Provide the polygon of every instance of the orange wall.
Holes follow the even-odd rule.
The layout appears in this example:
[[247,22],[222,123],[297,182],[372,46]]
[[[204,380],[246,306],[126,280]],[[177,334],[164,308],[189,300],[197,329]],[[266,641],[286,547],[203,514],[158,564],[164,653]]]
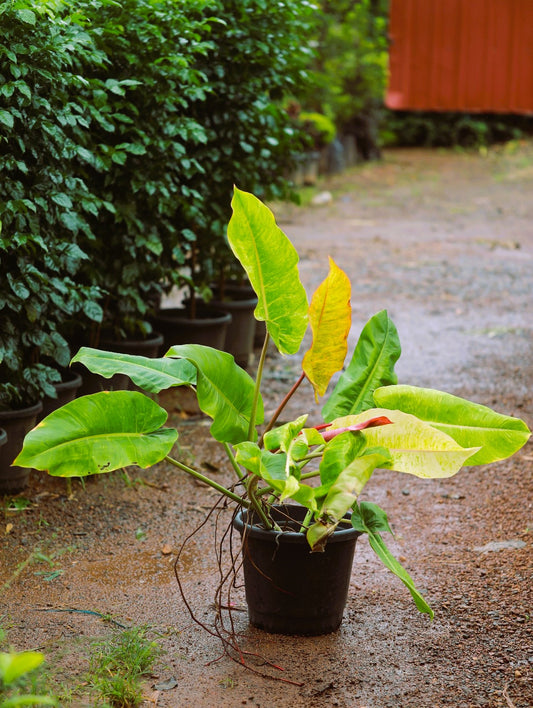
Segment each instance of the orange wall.
[[533,113],[533,0],[391,0],[390,21],[390,74],[385,104],[390,108],[418,110],[517,113]]

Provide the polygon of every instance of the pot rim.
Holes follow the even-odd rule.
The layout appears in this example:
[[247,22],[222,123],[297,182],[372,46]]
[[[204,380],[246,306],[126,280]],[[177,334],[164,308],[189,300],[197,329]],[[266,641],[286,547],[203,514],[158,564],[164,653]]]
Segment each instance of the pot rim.
[[144,346],[148,347],[157,344],[163,344],[164,338],[162,334],[158,332],[152,332],[144,339],[127,339],[119,340],[105,337],[101,339],[100,344],[117,345],[127,344],[129,346],[136,346],[140,347]]
[[9,409],[0,411],[0,420],[11,420],[29,417],[36,415],[41,412],[43,405],[42,399],[36,403],[22,408],[14,409]]
[[[238,530],[242,537],[246,525],[246,534],[256,539],[260,539],[272,542],[275,538],[276,543],[282,542],[286,543],[307,544],[306,534],[295,531],[286,531],[278,532],[274,530],[268,530],[256,525],[250,524],[246,522],[245,517],[249,511],[241,508],[234,517],[233,526]],[[337,527],[333,533],[327,538],[327,544],[339,542],[344,542],[352,539],[356,539],[363,534],[350,526],[349,528],[341,528]],[[307,511],[305,507],[294,504],[289,504],[285,505],[279,505],[289,514],[294,510],[303,510],[302,517],[302,521]],[[348,520],[351,518],[348,512],[344,518]]]
[[195,318],[191,319],[186,308],[179,308],[161,308],[154,317],[154,321],[164,323],[181,324],[193,327],[198,326],[202,326],[206,324],[213,324],[217,323],[221,324],[231,322],[231,314],[217,309],[202,309]]

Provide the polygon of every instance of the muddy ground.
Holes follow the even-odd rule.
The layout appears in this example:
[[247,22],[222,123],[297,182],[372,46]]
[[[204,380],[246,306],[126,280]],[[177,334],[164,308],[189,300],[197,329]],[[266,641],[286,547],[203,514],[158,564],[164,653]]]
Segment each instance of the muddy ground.
[[[91,638],[112,635],[113,627],[94,613],[109,614],[125,626],[147,624],[166,652],[147,688],[146,706],[313,708],[332,706],[352,708],[528,707],[533,705],[532,588],[532,497],[533,447],[530,442],[510,461],[465,470],[450,480],[430,481],[388,472],[376,473],[365,495],[386,509],[396,534],[389,547],[402,560],[436,612],[433,621],[417,612],[406,589],[375,560],[364,537],[358,543],[343,628],[325,637],[296,638],[271,635],[248,627],[241,594],[236,593],[236,627],[241,647],[285,668],[282,674],[252,660],[255,669],[288,679],[288,684],[251,673],[222,656],[219,642],[192,622],[178,593],[172,567],[177,548],[216,498],[213,494],[165,465],[89,480],[84,487],[75,481],[70,498],[64,482],[34,472],[24,497],[31,503],[25,510],[10,510],[5,498],[0,555],[0,618],[15,649],[42,648],[54,680],[73,689],[70,706],[92,705],[81,689]],[[481,154],[410,150],[389,151],[382,162],[355,168],[318,185],[332,194],[332,201],[322,207],[277,207],[278,220],[301,254],[301,275],[310,293],[325,276],[330,254],[353,281],[353,341],[370,315],[386,307],[398,328],[404,351],[397,370],[401,382],[444,389],[533,422],[533,143],[516,143]],[[201,621],[213,621],[212,591],[216,580],[216,562],[212,550],[213,524],[206,524],[183,556],[180,577]],[[162,399],[179,429],[182,455],[208,467],[221,482],[232,477],[221,453],[207,438],[208,422],[182,412],[175,394]],[[284,359],[271,355],[268,364],[267,408],[273,408],[298,374],[298,358]],[[313,409],[311,391],[301,389],[287,415]]]

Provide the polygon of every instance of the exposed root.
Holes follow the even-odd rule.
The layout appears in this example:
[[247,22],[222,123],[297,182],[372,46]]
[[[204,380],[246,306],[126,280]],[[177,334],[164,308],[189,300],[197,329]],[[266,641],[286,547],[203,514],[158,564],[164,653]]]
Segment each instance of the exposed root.
[[[174,570],[180,594],[191,619],[206,632],[219,640],[222,646],[222,654],[207,664],[212,664],[226,657],[247,670],[263,678],[270,679],[301,687],[302,683],[261,671],[257,666],[264,666],[282,672],[283,668],[273,663],[260,654],[242,649],[239,643],[239,635],[236,630],[233,613],[242,611],[232,600],[232,591],[240,587],[237,583],[239,573],[242,567],[242,552],[240,548],[236,551],[234,546],[233,523],[238,507],[234,512],[230,523],[221,529],[220,519],[227,506],[227,498],[221,495],[202,521],[183,542],[177,554],[174,564]],[[209,521],[215,514],[215,528],[214,541],[219,579],[214,596],[215,616],[213,626],[208,626],[197,617],[187,598],[180,578],[179,569],[181,555],[189,542]],[[226,557],[229,553],[229,562],[226,564]],[[256,666],[251,665],[252,660]]]

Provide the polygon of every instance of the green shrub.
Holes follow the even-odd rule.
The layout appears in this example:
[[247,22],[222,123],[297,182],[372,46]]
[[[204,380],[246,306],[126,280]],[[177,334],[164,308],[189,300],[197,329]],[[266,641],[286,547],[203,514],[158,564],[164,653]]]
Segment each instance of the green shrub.
[[477,148],[500,142],[519,138],[533,132],[533,122],[530,116],[490,114],[485,113],[473,114],[458,112],[402,111],[387,111],[384,116],[381,128],[383,144],[396,146],[449,147]]
[[299,121],[301,122],[306,133],[310,136],[313,146],[318,149],[323,148],[334,140],[336,133],[336,129],[334,123],[325,115],[318,113],[301,112],[299,115]]
[[0,218],[4,227],[0,239],[0,406],[21,405],[52,393],[57,367],[68,364],[71,344],[84,340],[97,345],[103,328],[112,336],[143,335],[150,329],[148,318],[161,290],[183,282],[186,265],[198,284],[209,282],[220,264],[226,265],[229,257],[224,235],[232,187],[235,182],[265,197],[279,197],[287,192],[286,175],[300,146],[298,132],[282,106],[283,96],[303,83],[310,52],[305,41],[314,15],[310,3],[282,0],[273,12],[267,0],[89,0],[80,8],[54,0],[0,3],[0,134],[3,181],[0,187]]
[[308,68],[312,51],[309,46],[312,29],[316,20],[316,10],[311,3],[298,0],[279,0],[274,12],[270,0],[216,0],[210,37],[211,45],[207,53],[199,59],[199,66],[206,78],[207,94],[193,104],[193,117],[205,129],[206,142],[191,147],[190,154],[203,169],[195,174],[191,186],[197,198],[191,200],[184,215],[187,226],[197,236],[194,258],[190,262],[196,287],[201,288],[232,268],[234,260],[227,246],[225,231],[231,214],[230,203],[234,183],[266,200],[289,196],[290,190],[287,180],[304,143],[304,138],[283,106],[285,99],[308,81]]
[[86,256],[79,246],[79,236],[92,237],[86,216],[98,208],[98,202],[81,179],[74,175],[72,165],[77,150],[76,133],[85,129],[84,107],[76,98],[85,80],[71,71],[73,59],[78,55],[93,52],[88,37],[72,24],[49,16],[45,2],[39,6],[40,12],[32,11],[33,3],[0,4],[0,147],[0,218],[2,225],[0,243],[0,408],[21,407],[35,402],[44,395],[54,395],[53,382],[60,378],[56,368],[68,365],[71,353],[63,332],[67,323],[81,314],[94,321],[101,319],[101,310],[96,301],[99,293],[92,285],[81,286],[76,280],[79,269]]
[[[103,59],[96,63],[89,57],[83,57],[78,68],[88,80],[85,97],[91,127],[85,136],[85,151],[79,154],[79,173],[107,208],[90,216],[90,227],[96,238],[88,240],[84,247],[90,258],[81,270],[85,283],[97,283],[105,293],[103,326],[116,337],[146,334],[150,329],[147,319],[161,292],[165,276],[171,279],[175,268],[183,263],[190,248],[192,234],[181,216],[185,204],[198,197],[189,185],[195,173],[204,169],[190,154],[191,147],[205,140],[205,131],[191,115],[190,103],[206,98],[206,80],[196,64],[210,46],[209,2],[205,0],[123,0],[119,5],[90,0],[83,9],[91,36]],[[90,342],[97,346],[99,332],[94,330]]]

